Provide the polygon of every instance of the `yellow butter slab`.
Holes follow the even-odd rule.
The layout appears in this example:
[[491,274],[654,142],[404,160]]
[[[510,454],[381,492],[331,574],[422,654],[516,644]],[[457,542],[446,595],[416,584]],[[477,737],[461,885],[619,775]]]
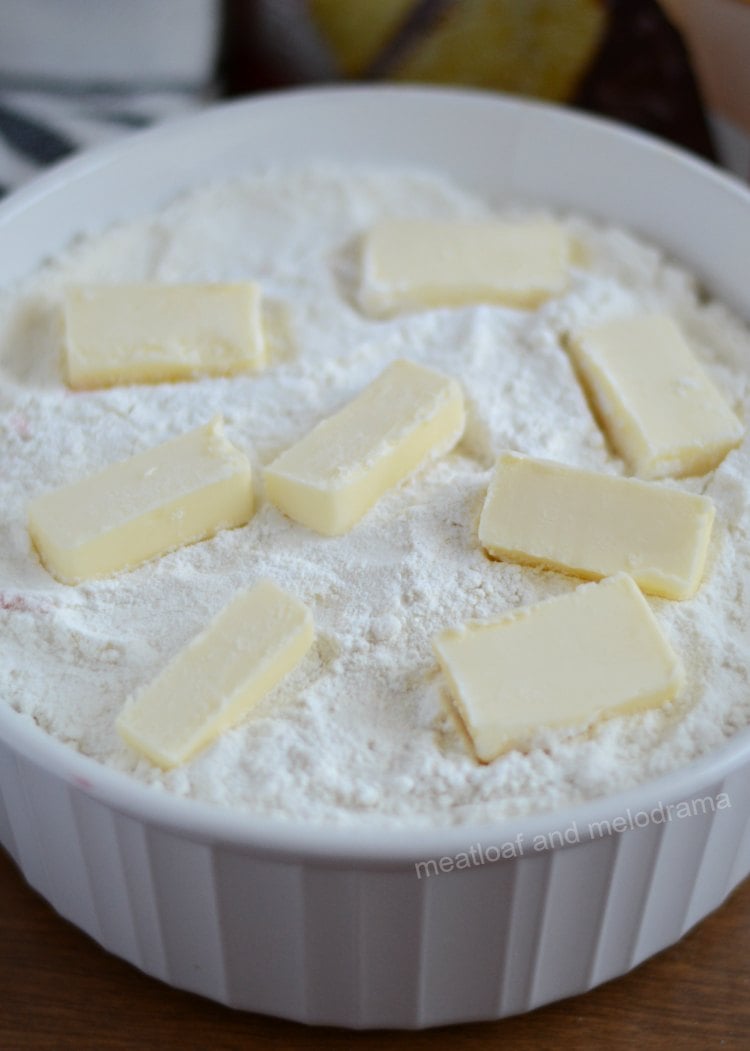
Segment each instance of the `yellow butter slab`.
[[441,633],[434,641],[435,652],[448,681],[451,695],[470,735],[479,760],[488,762],[510,749],[526,747],[537,732],[545,728],[585,728],[602,719],[657,707],[675,696],[684,683],[681,663],[671,648],[641,592],[629,575],[619,574],[597,583],[583,585],[569,594],[517,609],[490,623],[474,622]]
[[127,702],[117,720],[117,729],[125,742],[159,766],[169,768],[182,763],[244,717],[256,703],[299,663],[314,639],[312,615],[305,605],[266,579],[238,596],[156,676],[149,685]]
[[644,591],[672,599],[684,599],[693,594],[701,582],[715,511],[712,500],[658,483],[602,474],[505,451],[498,457],[479,523],[479,540],[492,557],[549,567],[593,580],[626,571]]
[[323,534],[336,536],[349,530],[387,490],[411,474],[425,459],[449,451],[462,436],[465,420],[462,390],[456,381],[436,371],[405,361],[394,362],[362,392],[335,415],[327,418],[264,470],[266,495],[275,506],[295,520]]
[[67,486],[38,496],[28,507],[29,534],[46,568],[61,582],[74,583],[130,569],[151,558],[215,534],[218,530],[246,524],[254,511],[250,464],[246,456],[225,438],[221,416],[206,425]]
[[546,299],[563,291],[567,284],[570,250],[569,237],[559,224],[542,218],[525,221],[395,219],[379,222],[363,238],[360,303],[365,312],[377,317],[392,315],[400,311],[481,303],[495,303],[524,308],[535,307]]
[[65,293],[65,362],[68,385],[78,389],[133,383],[181,380],[204,376],[230,375],[260,369],[265,363],[266,352],[261,319],[261,297],[259,288],[252,282],[225,284],[142,284],[70,286]]
[[580,332],[569,340],[569,351],[598,412],[612,444],[637,475],[647,478],[701,474],[713,469],[742,440],[744,428],[693,353],[674,320],[663,314],[643,314],[608,322]]

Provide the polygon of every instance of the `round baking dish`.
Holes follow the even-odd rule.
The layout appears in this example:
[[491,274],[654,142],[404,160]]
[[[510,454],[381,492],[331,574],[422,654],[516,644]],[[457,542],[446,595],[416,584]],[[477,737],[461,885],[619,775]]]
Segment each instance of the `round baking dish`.
[[[52,906],[110,950],[157,978],[236,1007],[303,1021],[355,1027],[418,1027],[502,1017],[583,991],[626,971],[675,940],[720,903],[750,870],[750,728],[687,768],[628,792],[560,812],[497,824],[436,829],[302,826],[219,809],[159,793],[88,759],[46,735],[29,720],[0,703],[0,838],[28,879]],[[0,284],[24,273],[79,234],[148,211],[209,178],[238,174],[252,165],[319,159],[431,167],[494,200],[540,201],[615,221],[645,235],[678,257],[730,306],[750,318],[745,249],[750,240],[750,192],[696,160],[639,134],[556,109],[474,93],[391,88],[309,90],[226,105],[72,160],[35,181],[0,205]]]

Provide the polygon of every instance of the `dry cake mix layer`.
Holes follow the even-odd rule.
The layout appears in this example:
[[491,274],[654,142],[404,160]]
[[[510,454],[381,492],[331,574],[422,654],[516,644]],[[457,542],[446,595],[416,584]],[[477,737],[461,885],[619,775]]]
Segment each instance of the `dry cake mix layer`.
[[[652,311],[670,313],[740,420],[750,415],[750,333],[726,308],[703,297],[691,276],[624,231],[562,216],[578,247],[567,289],[532,310],[483,305],[413,311],[385,319],[368,318],[358,307],[356,238],[376,221],[391,217],[482,218],[493,209],[429,173],[315,167],[265,173],[195,191],[152,218],[132,222],[76,244],[17,287],[0,292],[0,664],[5,702],[81,753],[176,794],[264,814],[308,820],[450,824],[544,811],[616,791],[676,768],[712,749],[750,720],[750,453],[747,440],[710,473],[664,483],[714,500],[716,514],[703,583],[690,600],[646,599],[684,667],[686,684],[675,700],[652,712],[606,720],[585,734],[541,728],[529,747],[479,764],[454,713],[432,647],[434,635],[472,619],[492,619],[520,606],[573,591],[581,580],[561,573],[487,558],[477,538],[478,521],[497,454],[508,449],[614,475],[628,473],[602,434],[563,345],[569,333],[619,316]],[[222,413],[228,439],[251,460],[258,507],[250,522],[116,576],[71,586],[59,583],[42,567],[28,539],[27,508],[35,497],[209,422]],[[63,291],[70,283],[229,282],[249,279],[262,287],[270,362],[257,374],[76,392],[67,388],[61,366]],[[461,382],[468,420],[461,443],[381,498],[357,525],[343,536],[322,536],[280,513],[263,495],[261,470],[317,423],[342,407],[398,358],[429,366]],[[267,577],[313,610],[316,642],[298,667],[239,724],[184,764],[165,772],[123,744],[114,724],[127,698],[151,680],[236,594]]]

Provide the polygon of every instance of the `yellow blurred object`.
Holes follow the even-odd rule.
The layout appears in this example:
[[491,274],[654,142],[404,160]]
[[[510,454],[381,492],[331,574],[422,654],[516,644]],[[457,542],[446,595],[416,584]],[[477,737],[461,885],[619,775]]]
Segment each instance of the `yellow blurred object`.
[[367,0],[356,2],[349,0],[308,0],[312,20],[334,52],[342,74],[348,77],[359,77],[367,70],[403,23],[410,10],[414,7],[414,0]]
[[607,16],[603,0],[402,0],[308,0],[309,13],[316,29],[334,55],[342,75],[350,77],[382,77],[395,80],[449,83],[514,92],[562,102],[572,95],[595,54],[606,26]]

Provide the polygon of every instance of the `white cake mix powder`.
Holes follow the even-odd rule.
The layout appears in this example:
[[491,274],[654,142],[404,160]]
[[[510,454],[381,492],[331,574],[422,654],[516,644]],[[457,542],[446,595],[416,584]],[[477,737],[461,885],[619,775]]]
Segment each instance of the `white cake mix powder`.
[[[624,469],[605,444],[560,344],[570,328],[632,310],[665,309],[677,319],[703,363],[743,420],[750,416],[750,333],[726,308],[703,297],[691,277],[627,233],[565,217],[583,252],[567,292],[531,313],[489,306],[423,312],[375,322],[356,310],[354,241],[374,220],[387,216],[487,215],[490,207],[427,173],[313,168],[265,173],[193,192],[158,215],[83,241],[16,287],[0,293],[0,672],[3,700],[71,747],[169,792],[263,814],[319,821],[384,821],[444,824],[544,811],[615,791],[676,768],[715,747],[750,719],[750,450],[747,442],[709,476],[667,483],[711,496],[718,510],[705,581],[694,599],[680,603],[648,598],[656,616],[686,666],[688,685],[678,700],[655,713],[606,721],[586,735],[543,731],[527,755],[516,750],[488,765],[478,764],[455,720],[431,649],[431,638],[442,628],[571,590],[581,582],[561,574],[487,560],[478,544],[476,526],[495,454],[503,447],[616,474]],[[25,531],[28,500],[224,414],[228,435],[252,460],[258,487],[261,466],[362,389],[396,357],[432,365],[462,381],[468,405],[468,427],[458,449],[390,493],[346,536],[326,539],[285,518],[262,499],[251,523],[112,578],[73,587],[59,584],[40,566]],[[76,393],[66,390],[60,366],[62,288],[75,281],[225,281],[249,278],[262,283],[273,344],[271,365],[261,375]],[[147,682],[236,592],[268,576],[312,607],[317,643],[302,664],[242,722],[189,763],[164,773],[126,748],[115,732],[115,718],[130,692]]]

